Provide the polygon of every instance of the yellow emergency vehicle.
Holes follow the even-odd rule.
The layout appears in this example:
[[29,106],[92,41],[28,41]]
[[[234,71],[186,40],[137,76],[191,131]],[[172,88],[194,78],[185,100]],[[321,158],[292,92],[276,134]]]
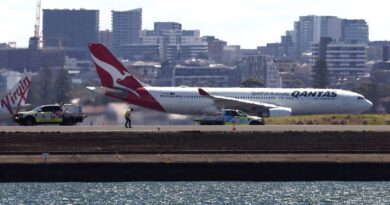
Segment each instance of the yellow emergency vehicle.
[[79,122],[82,122],[86,116],[82,111],[81,105],[65,104],[64,105],[58,104],[52,104],[50,105],[44,105],[37,107],[31,111],[19,112],[14,115],[14,120],[21,125],[25,125],[30,126],[37,124],[54,124],[69,125],[73,125]]
[[201,125],[234,125],[232,124],[239,125],[264,125],[264,123],[263,118],[255,116],[252,116],[248,115],[242,111],[238,110],[230,109],[220,109],[216,115],[205,115],[200,118],[195,120],[197,122]]

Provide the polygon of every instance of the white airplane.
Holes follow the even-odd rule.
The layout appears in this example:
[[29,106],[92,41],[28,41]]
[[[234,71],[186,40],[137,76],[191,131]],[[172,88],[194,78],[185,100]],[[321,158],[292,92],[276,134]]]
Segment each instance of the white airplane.
[[340,114],[344,113],[353,114],[358,114],[371,108],[372,103],[361,95],[350,91],[335,89],[323,89],[301,88],[294,89],[272,88],[219,88],[197,87],[154,87],[146,84],[137,79],[134,75],[130,74],[127,70],[120,62],[104,45],[98,43],[88,44],[98,75],[101,81],[101,87],[86,87],[90,90],[123,100],[128,103],[139,106],[163,112],[190,115],[215,114],[221,108],[242,110],[246,112],[260,116],[281,116],[315,114]]
[[0,115],[0,119],[8,119],[6,118],[12,119],[12,116],[18,112],[20,108],[21,107],[27,105],[25,104],[27,97],[27,96],[31,83],[32,78],[32,74],[30,73],[23,73],[21,76],[20,80],[16,83],[12,89],[7,92],[8,94],[2,98],[1,97]]

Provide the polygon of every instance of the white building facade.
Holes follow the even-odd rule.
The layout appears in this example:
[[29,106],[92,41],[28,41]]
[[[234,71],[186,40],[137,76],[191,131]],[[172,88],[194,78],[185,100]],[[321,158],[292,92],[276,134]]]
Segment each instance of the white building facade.
[[[332,42],[327,44],[325,48],[319,48],[318,44],[314,44],[312,48],[313,54],[311,64],[313,67],[319,59],[320,53],[325,52],[325,59],[321,59],[326,61],[328,69],[330,76],[331,84],[336,86],[344,84],[347,80],[356,79],[369,76],[369,69],[367,65],[367,44],[355,44],[339,42]],[[322,49],[322,51],[318,50]]]
[[142,31],[142,43],[145,45],[158,45],[159,47],[161,60],[173,60],[182,59],[195,58],[201,53],[207,54],[207,43],[201,41],[200,34],[200,30],[146,30]]
[[358,44],[336,43],[330,43],[327,47],[326,56],[326,60],[329,70],[332,74],[344,76],[345,75],[365,75],[369,72],[366,65],[367,61],[367,48],[366,44]]

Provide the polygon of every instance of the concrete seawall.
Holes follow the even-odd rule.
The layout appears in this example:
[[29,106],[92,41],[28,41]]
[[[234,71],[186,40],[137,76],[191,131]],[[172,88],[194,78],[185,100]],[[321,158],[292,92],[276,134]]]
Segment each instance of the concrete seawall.
[[289,152],[362,152],[390,152],[390,132],[282,132],[278,133],[274,132],[211,132],[189,131],[187,132],[79,132],[66,133],[56,132],[44,132],[36,133],[24,132],[0,133],[0,153],[9,152],[80,152],[103,153],[107,152],[122,153],[142,152],[147,153],[188,152]]
[[390,175],[389,177],[390,164],[366,163],[219,163],[215,164],[201,163],[174,163],[170,164],[164,163],[96,163],[88,164],[84,163],[80,164],[71,163],[69,164],[0,164],[0,178],[1,182],[72,182],[76,181],[89,182],[136,181],[314,181],[329,180],[334,181],[338,180],[347,181],[390,181]]
[[390,180],[390,132],[340,132],[336,131],[316,132],[217,132],[183,131],[181,132],[39,132],[0,132],[0,181],[6,182],[17,181],[123,181],[146,180],[236,180],[265,181],[280,180],[284,181],[295,180]]

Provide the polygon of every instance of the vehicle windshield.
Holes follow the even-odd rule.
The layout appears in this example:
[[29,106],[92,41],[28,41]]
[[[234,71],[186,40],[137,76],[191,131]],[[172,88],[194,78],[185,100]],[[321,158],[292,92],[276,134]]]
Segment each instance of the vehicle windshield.
[[43,106],[40,106],[35,108],[31,111],[36,112],[41,112],[41,107]]
[[238,112],[240,116],[242,116],[246,117],[248,115],[242,111],[236,111]]

